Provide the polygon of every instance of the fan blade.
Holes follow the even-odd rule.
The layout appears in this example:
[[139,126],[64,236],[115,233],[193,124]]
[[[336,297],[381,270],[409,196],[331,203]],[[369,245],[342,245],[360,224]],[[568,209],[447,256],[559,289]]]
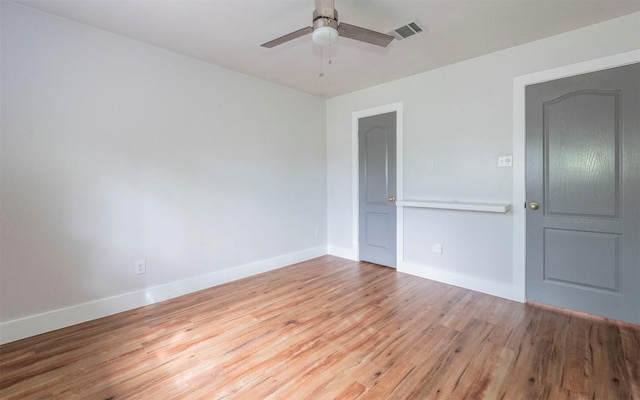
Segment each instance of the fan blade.
[[316,7],[316,11],[319,16],[323,16],[331,18],[334,18],[334,9],[335,5],[334,0],[317,0],[315,1]]
[[260,46],[267,48],[272,48],[279,45],[308,34],[313,32],[313,27],[306,27],[299,30],[295,31],[263,44]]
[[344,23],[339,23],[338,30],[340,36],[364,42],[383,47],[387,47],[394,37],[389,35],[364,28]]

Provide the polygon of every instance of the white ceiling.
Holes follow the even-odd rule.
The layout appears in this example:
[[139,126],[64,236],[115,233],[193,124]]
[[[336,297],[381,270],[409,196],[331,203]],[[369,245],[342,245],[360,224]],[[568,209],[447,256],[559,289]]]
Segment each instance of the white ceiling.
[[[417,1],[389,0],[380,1],[350,0],[336,0],[336,6],[341,21],[383,32],[384,33],[417,18],[429,31],[404,41],[393,41],[386,49],[342,38],[329,49],[324,49],[324,62],[319,47],[313,44],[309,35],[272,49],[261,48],[260,44],[310,24],[315,0],[13,0],[18,3],[214,64],[322,97],[331,97],[379,84],[449,64],[596,23],[640,10],[640,0],[439,0]],[[321,63],[325,74],[320,78]],[[329,65],[328,52],[332,57]]]

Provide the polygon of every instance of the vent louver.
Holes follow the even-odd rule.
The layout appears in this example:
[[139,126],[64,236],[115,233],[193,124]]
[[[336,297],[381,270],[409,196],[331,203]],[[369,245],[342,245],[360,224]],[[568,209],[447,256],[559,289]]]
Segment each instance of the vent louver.
[[396,40],[400,41],[411,37],[424,32],[428,30],[418,21],[414,20],[415,21],[410,22],[395,29],[387,33],[388,34],[395,37]]

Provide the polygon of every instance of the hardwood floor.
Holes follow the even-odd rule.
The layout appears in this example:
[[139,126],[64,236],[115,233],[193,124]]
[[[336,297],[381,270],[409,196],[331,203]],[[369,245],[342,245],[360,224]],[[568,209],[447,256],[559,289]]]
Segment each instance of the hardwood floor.
[[640,399],[640,327],[517,303],[399,273],[392,269],[327,256],[156,304],[0,346],[0,399],[80,398],[85,399],[234,399],[635,399]]

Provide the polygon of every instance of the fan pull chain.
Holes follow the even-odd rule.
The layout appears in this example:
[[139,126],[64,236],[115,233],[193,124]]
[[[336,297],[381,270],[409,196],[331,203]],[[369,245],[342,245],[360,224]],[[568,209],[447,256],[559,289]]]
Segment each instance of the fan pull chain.
[[327,90],[331,88],[334,74],[333,75],[332,64],[332,57],[334,50],[334,45],[332,42],[328,47],[329,53],[327,65],[327,71],[329,75],[328,77],[328,81],[326,82],[325,86]]
[[[325,73],[324,72],[324,47],[326,46],[320,46],[320,51],[321,55],[320,60],[320,70],[319,77],[324,77]],[[329,44],[329,54],[327,64],[330,67],[332,64],[332,56],[333,50],[332,48],[333,44]]]
[[324,58],[323,54],[323,50],[324,46],[320,46],[320,51],[321,55],[320,60],[320,70],[319,77],[323,77],[324,76],[323,67],[323,58]]

